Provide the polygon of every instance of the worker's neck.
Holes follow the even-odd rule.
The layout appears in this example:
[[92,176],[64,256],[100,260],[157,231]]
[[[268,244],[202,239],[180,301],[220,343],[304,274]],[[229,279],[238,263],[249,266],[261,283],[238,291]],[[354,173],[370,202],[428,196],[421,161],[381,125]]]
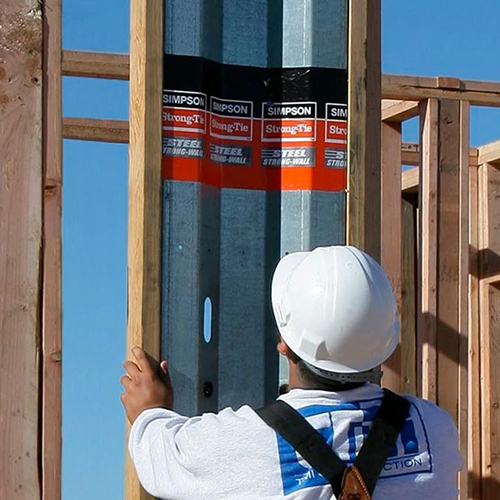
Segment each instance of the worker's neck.
[[307,389],[311,388],[304,383],[300,377],[296,363],[289,362],[289,390],[296,389]]

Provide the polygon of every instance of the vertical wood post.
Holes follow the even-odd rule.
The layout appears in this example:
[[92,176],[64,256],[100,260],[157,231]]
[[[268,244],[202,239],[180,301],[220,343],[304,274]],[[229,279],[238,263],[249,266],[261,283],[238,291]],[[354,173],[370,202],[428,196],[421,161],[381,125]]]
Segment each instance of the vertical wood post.
[[416,343],[417,319],[417,246],[416,236],[417,230],[417,213],[418,197],[415,193],[402,198],[402,278],[401,293],[402,297],[401,318],[401,391],[405,393],[417,394],[417,380],[416,357],[417,347]]
[[[401,134],[402,130],[401,123],[382,122],[381,186],[381,263],[391,282],[400,312],[402,304],[401,286],[402,258],[402,232],[401,177],[402,173],[401,156]],[[401,349],[400,344],[394,353],[386,362],[383,367],[384,374],[383,385],[396,392],[401,391]]]
[[62,223],[62,88],[61,65],[62,54],[61,25],[61,0],[45,0],[43,13],[44,17],[43,114],[43,168],[44,174],[43,243],[42,333],[42,476],[42,500],[56,500],[61,498],[61,468],[62,380]]
[[438,225],[437,270],[438,275],[437,292],[437,400],[439,405],[450,413],[458,424],[458,377],[460,337],[459,326],[459,310],[460,246],[460,235],[461,231],[460,216],[460,101],[440,100],[439,113],[439,151],[438,174]]
[[[134,345],[141,346],[157,359],[160,354],[161,231],[161,111],[163,68],[163,0],[131,0],[130,76],[130,134],[129,157],[129,214],[128,259],[128,323],[127,356]],[[126,500],[136,500],[150,498],[140,486],[127,453],[126,468]]]
[[498,229],[500,218],[500,165],[487,162],[479,167],[479,205],[480,277],[480,345],[481,387],[481,476],[481,491],[483,500],[492,500],[500,497],[500,348],[500,237]]
[[[468,457],[469,415],[469,390],[468,386],[469,370],[468,356],[469,352],[469,301],[470,243],[470,198],[469,194],[470,184],[470,106],[468,101],[460,101],[459,106],[459,154],[458,177],[458,253],[457,268],[458,278],[458,302],[457,306],[458,314],[457,330],[458,338],[458,425],[460,440],[460,449],[464,457]],[[459,475],[460,500],[468,500],[469,473],[466,466]]]
[[0,52],[0,398],[0,498],[8,500],[25,498],[39,500],[42,487],[39,469],[40,395],[41,292],[42,206],[42,25],[41,3],[36,0],[4,0],[1,7]]
[[347,204],[347,242],[364,250],[380,262],[380,225],[381,221],[380,198],[380,152],[381,146],[380,129],[381,111],[380,107],[381,95],[381,0],[351,0],[349,4],[348,95],[348,181]]
[[468,489],[470,498],[474,500],[481,500],[481,439],[477,439],[481,434],[481,385],[480,362],[480,337],[479,262],[480,243],[479,226],[479,167],[470,168],[470,249],[469,302],[469,355],[468,359],[469,373],[468,383],[469,399],[469,423],[467,468],[470,472]]
[[438,155],[438,124],[439,102],[435,99],[429,99],[421,105],[421,135],[420,144],[421,158],[420,162],[421,168],[419,198],[420,216],[420,250],[419,277],[420,287],[419,306],[417,322],[418,353],[419,357],[417,366],[419,372],[417,392],[423,397],[432,401],[436,401],[437,380],[436,365],[437,295],[437,237]]
[[490,500],[500,498],[500,438],[500,420],[499,416],[500,396],[500,344],[498,340],[500,336],[500,274],[495,281],[489,279],[481,280],[481,309],[482,379],[483,383],[482,392],[482,431],[481,435],[482,445],[482,500]]

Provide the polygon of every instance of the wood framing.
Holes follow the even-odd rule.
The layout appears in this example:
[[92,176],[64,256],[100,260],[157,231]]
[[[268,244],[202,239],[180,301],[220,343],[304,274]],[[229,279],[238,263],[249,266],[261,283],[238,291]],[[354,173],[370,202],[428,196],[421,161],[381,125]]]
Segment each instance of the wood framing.
[[71,139],[115,143],[129,143],[129,122],[121,120],[110,120],[81,118],[64,118],[62,131],[64,139]]
[[482,432],[481,436],[482,448],[482,495],[484,499],[492,500],[500,497],[500,442],[498,438],[500,434],[500,420],[499,416],[500,398],[500,344],[498,340],[500,336],[500,275],[494,280],[489,279],[481,281],[481,344],[482,372],[482,417],[481,426]]
[[500,140],[487,144],[486,144],[478,148],[478,164],[493,163],[500,163]]
[[401,188],[403,192],[408,193],[417,193],[419,185],[420,169],[418,168],[413,168],[408,170],[407,170],[402,173],[402,179]]
[[425,103],[421,105],[421,174],[419,195],[420,221],[420,229],[421,233],[420,248],[419,278],[421,293],[419,297],[417,338],[419,347],[417,362],[418,374],[417,388],[419,395],[432,401],[436,401],[437,382],[436,366],[437,294],[437,201],[438,179],[437,173],[438,153],[438,134],[439,102],[435,99],[430,99]]
[[500,213],[500,204],[498,201],[500,197],[500,165],[489,163],[480,166],[480,220],[481,240],[480,263],[481,267],[480,274],[481,278],[485,279],[496,276],[500,273],[500,233],[499,229]]
[[[459,130],[458,145],[459,149],[458,182],[458,257],[457,261],[458,287],[457,312],[458,316],[457,328],[458,342],[458,425],[460,440],[460,449],[464,457],[468,457],[469,413],[469,388],[468,384],[469,370],[468,360],[470,339],[469,334],[469,296],[470,236],[470,198],[469,194],[470,186],[470,104],[466,101],[460,101],[459,106]],[[460,500],[468,500],[468,491],[469,473],[467,468],[459,473]]]
[[[419,144],[415,143],[403,143],[401,148],[402,160],[402,164],[405,166],[416,166],[420,165],[420,148]],[[469,164],[471,167],[478,166],[478,158],[479,148],[469,148]],[[405,176],[406,172],[403,173],[403,179]]]
[[128,54],[117,54],[66,50],[62,52],[62,71],[65,76],[71,76],[109,79],[124,80],[128,80],[130,75],[130,59]]
[[[127,353],[135,345],[141,346],[158,360],[160,354],[161,267],[161,156],[162,152],[161,143],[162,123],[161,108],[163,73],[163,0],[131,0],[131,11],[130,108],[129,185],[128,285],[128,306]],[[126,465],[125,492],[126,500],[142,500],[149,497],[139,484],[130,459],[127,453]]]
[[[402,306],[401,287],[402,259],[402,245],[394,242],[401,242],[402,235],[401,220],[401,174],[402,170],[401,157],[401,123],[386,123],[382,122],[381,187],[381,263],[387,273],[392,285],[400,311]],[[395,391],[399,392],[401,388],[401,347],[399,346],[388,361],[384,365],[383,369],[384,373],[383,385]]]
[[0,498],[8,500],[18,498],[41,499],[42,483],[39,467],[44,457],[39,457],[41,400],[40,395],[41,342],[42,210],[43,175],[42,170],[42,60],[43,56],[41,4],[36,0],[3,0],[2,5],[2,27],[0,31],[0,180],[0,312],[0,461]]
[[62,228],[62,96],[61,51],[62,41],[61,0],[44,0],[44,27],[51,27],[44,32],[43,96],[43,169],[44,173],[43,242],[42,326],[42,413],[42,500],[56,500],[61,498],[61,468],[62,442],[61,435],[62,413]]
[[500,344],[498,340],[500,336],[500,239],[498,228],[500,209],[500,166],[487,163],[479,166],[479,229],[480,323],[480,358],[481,380],[481,420],[480,424],[481,434],[481,488],[482,498],[489,500],[500,496],[500,432]]
[[349,119],[348,124],[348,178],[347,201],[347,242],[365,250],[375,258],[380,259],[380,169],[381,141],[380,134],[372,132],[379,129],[380,124],[381,76],[380,70],[381,58],[381,19],[381,0],[350,0],[349,5],[349,22],[348,77],[349,81],[348,100]]
[[439,150],[438,164],[430,167],[438,170],[437,211],[438,234],[437,243],[437,322],[436,337],[437,359],[437,403],[451,414],[458,423],[458,384],[459,338],[458,311],[459,304],[460,216],[460,102],[448,100],[439,100]]
[[420,77],[397,75],[384,75],[382,79],[382,95],[383,99],[422,101],[429,98],[460,100],[467,100],[471,105],[492,106],[500,107],[500,83],[464,80],[459,80],[454,78],[432,77]]
[[403,393],[417,394],[417,371],[416,367],[417,357],[417,344],[416,340],[417,322],[417,297],[418,293],[417,282],[417,216],[418,194],[404,194],[402,201],[402,237],[401,242],[402,250],[401,321],[401,389]]
[[469,185],[470,214],[469,221],[470,265],[469,272],[469,346],[468,367],[469,415],[467,468],[470,472],[468,490],[469,498],[476,499],[481,498],[481,439],[477,439],[481,434],[481,386],[480,363],[480,316],[479,293],[479,251],[480,247],[479,234],[479,183],[478,168],[471,168],[470,172]]
[[419,101],[406,101],[400,100],[398,101],[383,99],[382,104],[381,117],[382,121],[395,122],[399,123],[419,115]]

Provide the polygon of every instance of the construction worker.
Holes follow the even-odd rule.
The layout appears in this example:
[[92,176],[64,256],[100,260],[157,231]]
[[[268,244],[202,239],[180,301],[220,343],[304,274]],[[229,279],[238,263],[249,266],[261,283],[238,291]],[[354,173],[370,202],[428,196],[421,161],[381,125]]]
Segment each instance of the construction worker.
[[[129,451],[141,483],[150,494],[161,499],[184,500],[304,499],[383,500],[452,500],[457,496],[457,474],[462,464],[455,424],[447,413],[431,403],[412,396],[400,397],[383,391],[378,384],[382,375],[378,367],[392,354],[398,343],[400,326],[395,299],[384,271],[372,258],[354,247],[337,246],[286,255],[278,264],[272,282],[272,305],[280,335],[277,351],[287,358],[290,370],[289,392],[278,397],[279,404],[300,421],[283,430],[261,410],[257,412],[247,406],[190,418],[172,411],[173,393],[165,361],[160,364],[159,376],[143,350],[133,349],[136,361],[125,361],[126,374],[121,380],[125,389],[122,400],[131,425]],[[359,482],[350,493],[346,470],[340,479],[331,471],[332,465],[353,472]],[[397,414],[400,422],[386,424]],[[308,433],[303,421],[315,430]]]

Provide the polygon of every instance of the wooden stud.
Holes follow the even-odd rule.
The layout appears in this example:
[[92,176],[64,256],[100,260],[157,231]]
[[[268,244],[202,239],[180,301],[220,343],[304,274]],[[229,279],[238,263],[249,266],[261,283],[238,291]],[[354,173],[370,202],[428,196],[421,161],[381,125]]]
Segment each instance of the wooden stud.
[[437,203],[438,209],[437,271],[438,275],[437,292],[437,373],[438,385],[437,402],[443,408],[458,422],[458,378],[459,346],[458,309],[459,305],[460,219],[459,209],[460,191],[459,173],[460,161],[460,101],[440,100],[439,113],[439,147]]
[[500,498],[500,406],[500,281],[483,280],[480,285],[481,295],[481,335],[482,409],[481,439],[482,443],[482,491],[483,499],[487,500]]
[[[131,0],[130,105],[129,189],[128,306],[127,354],[134,345],[141,346],[158,360],[160,353],[161,265],[161,153],[162,122],[161,111],[163,68],[163,0]],[[139,485],[130,458],[127,453],[125,494],[127,500],[143,500],[150,497]]]
[[417,334],[418,348],[417,352],[418,360],[417,364],[418,376],[417,392],[423,397],[432,401],[436,401],[437,390],[436,367],[437,293],[437,206],[438,184],[437,166],[438,162],[438,134],[439,102],[435,99],[430,99],[422,105],[421,114],[421,175],[419,196],[420,228],[421,232],[419,274],[420,292],[417,322],[418,327]]
[[61,435],[62,413],[62,217],[62,92],[61,59],[62,35],[61,0],[44,0],[44,28],[44,46],[43,84],[44,88],[43,111],[43,156],[44,170],[43,247],[42,331],[42,453],[42,500],[56,500],[61,498],[61,465],[62,443]]
[[[381,243],[381,263],[391,282],[400,311],[401,309],[401,276],[402,268],[401,239],[402,235],[401,224],[402,209],[401,204],[401,138],[402,128],[400,123],[386,123],[382,122],[381,188],[382,192],[381,199],[381,230],[382,234]],[[399,345],[396,350],[383,367],[384,375],[382,385],[398,393],[401,389],[401,349]]]
[[417,245],[416,239],[418,194],[405,194],[402,200],[402,281],[401,330],[401,364],[402,370],[401,391],[405,393],[417,394],[416,348],[417,344],[416,332],[417,328],[416,314],[417,300],[417,283],[416,279]]
[[487,163],[479,167],[479,223],[478,227],[479,239],[479,271],[480,283],[479,287],[480,329],[481,411],[481,471],[482,475],[481,486],[482,498],[486,500],[494,499],[500,497],[500,407],[500,344],[498,340],[500,336],[500,261],[499,257],[500,245],[499,227],[500,201],[500,166]]
[[62,131],[64,139],[69,139],[115,143],[129,143],[129,121],[81,118],[64,118]]
[[[469,269],[470,257],[469,253],[470,203],[469,191],[470,187],[470,104],[463,100],[459,105],[459,167],[458,171],[459,195],[458,203],[459,207],[458,227],[459,235],[458,262],[458,326],[457,330],[458,338],[458,424],[460,443],[460,449],[464,457],[468,457],[469,417],[469,399],[468,388],[469,367],[468,362],[469,340]],[[467,500],[469,493],[469,474],[466,467],[459,475],[460,500]]]
[[64,76],[68,76],[125,80],[129,80],[130,69],[129,54],[119,54],[88,52],[64,50],[62,54],[62,72]]
[[358,0],[349,2],[349,79],[348,102],[349,117],[348,126],[348,182],[347,205],[347,242],[366,251],[379,261],[380,257],[380,146],[381,136],[376,131],[380,130],[380,49],[381,9],[380,0]]
[[479,267],[480,236],[479,231],[479,168],[471,168],[469,181],[470,187],[470,222],[469,226],[470,244],[469,304],[469,338],[468,375],[469,419],[467,469],[470,471],[468,489],[469,499],[476,500],[481,500],[481,438],[481,404],[480,343]]
[[0,498],[7,500],[26,498],[40,500],[42,486],[39,471],[39,452],[41,420],[40,380],[42,237],[42,61],[43,53],[41,4],[36,0],[4,0],[1,7],[0,52],[0,393]]

